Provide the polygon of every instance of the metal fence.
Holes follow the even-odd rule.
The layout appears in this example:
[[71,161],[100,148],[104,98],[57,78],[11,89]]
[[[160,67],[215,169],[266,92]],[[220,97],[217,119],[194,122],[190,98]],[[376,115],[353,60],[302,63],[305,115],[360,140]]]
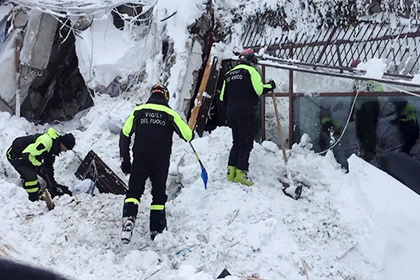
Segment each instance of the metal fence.
[[[405,24],[392,25],[388,23],[381,23],[365,21],[361,21],[345,26],[335,26],[319,28],[316,32],[310,35],[304,32],[290,32],[281,30],[281,18],[273,17],[273,13],[268,13],[249,20],[246,28],[249,32],[244,33],[242,39],[244,47],[252,49],[256,52],[263,48],[266,55],[285,61],[298,62],[305,67],[310,67],[314,69],[324,67],[341,70],[349,70],[352,62],[357,59],[364,61],[374,58],[380,58],[385,60],[387,64],[386,75],[401,79],[410,79],[420,71],[420,24]],[[267,36],[267,30],[274,30],[277,36]]]

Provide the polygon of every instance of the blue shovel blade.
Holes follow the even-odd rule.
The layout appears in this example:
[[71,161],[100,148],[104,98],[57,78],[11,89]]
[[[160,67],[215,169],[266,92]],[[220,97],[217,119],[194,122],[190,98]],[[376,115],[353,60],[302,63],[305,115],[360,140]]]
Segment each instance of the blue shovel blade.
[[208,175],[205,169],[202,167],[201,174],[201,178],[203,179],[205,190],[207,187]]

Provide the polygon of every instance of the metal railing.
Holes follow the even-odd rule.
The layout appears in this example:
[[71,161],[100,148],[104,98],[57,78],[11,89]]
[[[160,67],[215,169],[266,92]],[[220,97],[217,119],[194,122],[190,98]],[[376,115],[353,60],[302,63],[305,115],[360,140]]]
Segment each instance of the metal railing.
[[[281,30],[281,18],[275,18],[270,12],[253,20],[249,20],[246,28],[247,32],[243,34],[242,40],[244,47],[258,51],[264,48],[264,53],[271,57],[283,60],[302,63],[303,67],[315,69],[321,66],[342,70],[348,70],[355,59],[366,61],[373,58],[380,58],[385,60],[387,64],[386,75],[401,79],[412,79],[414,75],[418,73],[420,68],[420,24],[405,25],[401,24],[393,26],[389,24],[365,21],[360,21],[351,25],[324,27],[311,34],[300,32],[296,35],[296,30],[292,33]],[[278,35],[273,37],[267,41],[267,32],[262,32],[270,29]],[[272,22],[277,19],[277,23]]]

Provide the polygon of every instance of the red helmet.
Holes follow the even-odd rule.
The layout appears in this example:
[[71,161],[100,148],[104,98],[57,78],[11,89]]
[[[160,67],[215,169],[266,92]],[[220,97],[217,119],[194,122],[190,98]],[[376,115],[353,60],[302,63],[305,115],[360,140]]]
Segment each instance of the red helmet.
[[352,61],[350,65],[351,68],[356,68],[361,62],[361,60],[360,59],[356,59]]
[[239,60],[244,61],[255,63],[257,63],[257,59],[253,51],[254,50],[248,49],[244,49],[239,55]]

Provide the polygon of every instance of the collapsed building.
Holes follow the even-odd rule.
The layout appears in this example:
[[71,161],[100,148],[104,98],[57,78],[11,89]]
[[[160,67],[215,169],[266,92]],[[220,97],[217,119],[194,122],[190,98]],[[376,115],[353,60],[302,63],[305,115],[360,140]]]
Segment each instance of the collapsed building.
[[[16,114],[36,123],[44,123],[71,119],[75,114],[92,106],[94,94],[108,94],[114,97],[124,93],[137,91],[145,83],[158,80],[168,82],[170,69],[179,61],[188,66],[188,71],[181,73],[179,79],[187,81],[185,89],[176,85],[174,91],[181,92],[183,99],[173,106],[187,112],[196,81],[208,43],[211,16],[207,13],[189,27],[194,38],[186,43],[189,49],[188,59],[174,52],[174,39],[164,35],[166,21],[177,13],[170,11],[161,15],[153,14],[156,1],[141,1],[114,6],[108,3],[98,6],[96,1],[86,2],[83,7],[46,3],[40,8],[30,1],[2,2],[0,9],[0,74],[5,84],[0,94],[0,110]],[[109,61],[97,61],[93,49],[86,52],[86,48],[113,43],[108,33],[119,33],[121,40],[120,44],[121,60],[126,60],[126,68],[123,72],[113,68]],[[149,56],[156,57],[156,73],[145,73],[144,66]],[[142,53],[136,62],[123,56],[125,52],[132,54],[136,52]],[[124,38],[128,32],[130,38]]]
[[[78,112],[93,105],[92,94],[85,84],[84,80],[79,71],[77,58],[74,45],[75,39],[74,34],[68,26],[59,24],[58,20],[49,14],[39,12],[35,10],[26,10],[16,7],[8,12],[1,22],[2,30],[0,74],[4,83],[1,91],[0,110],[6,111],[20,115],[36,123],[70,119]],[[68,22],[67,18],[61,18],[61,22]]]
[[[266,140],[280,142],[273,109],[273,101],[281,107],[282,136],[289,147],[298,142],[305,133],[311,137],[315,152],[322,153],[332,149],[339,163],[347,169],[346,159],[354,153],[385,170],[383,158],[392,153],[400,153],[412,159],[420,159],[420,145],[417,136],[408,150],[399,122],[406,104],[414,106],[417,120],[420,107],[418,99],[420,56],[419,50],[420,36],[419,12],[411,1],[400,1],[399,5],[386,1],[339,1],[338,5],[325,4],[327,8],[315,1],[301,2],[298,10],[307,17],[299,17],[289,6],[265,7],[244,14],[245,7],[230,7],[230,11],[223,11],[210,0],[203,4],[193,22],[186,21],[191,37],[185,41],[189,53],[176,53],[173,38],[168,37],[166,22],[178,12],[161,7],[153,1],[142,1],[99,9],[88,2],[79,9],[60,6],[37,8],[29,0],[14,1],[15,5],[3,5],[7,11],[0,15],[0,73],[4,82],[4,89],[0,94],[0,109],[22,116],[36,123],[70,119],[77,113],[93,105],[92,95],[105,93],[112,96],[143,89],[157,78],[169,84],[170,91],[179,93],[177,98],[171,100],[173,107],[185,114],[191,127],[200,135],[226,123],[223,106],[217,97],[222,85],[224,73],[234,65],[234,48],[252,48],[258,55],[260,69],[265,80],[271,79],[282,81],[272,96],[262,97],[255,140],[259,142]],[[96,29],[100,20],[111,21],[116,33],[128,28],[133,40],[139,42],[132,49],[141,53],[139,61],[126,61],[131,64],[130,72],[116,72],[112,80],[101,79],[101,71],[109,71],[109,65],[97,63],[94,57],[84,57],[77,50],[82,39],[93,40],[94,32],[106,35],[106,30]],[[360,66],[372,60],[380,60],[385,69],[378,77],[364,76],[368,71]],[[154,63],[157,73],[144,73],[147,56],[158,58]],[[373,82],[383,85],[381,90],[367,90],[366,84]],[[231,22],[227,22],[222,13],[232,13]],[[235,26],[241,26],[242,34],[234,34]],[[176,66],[184,69],[176,73],[171,71]],[[239,46],[232,46],[233,42],[240,42]]]

